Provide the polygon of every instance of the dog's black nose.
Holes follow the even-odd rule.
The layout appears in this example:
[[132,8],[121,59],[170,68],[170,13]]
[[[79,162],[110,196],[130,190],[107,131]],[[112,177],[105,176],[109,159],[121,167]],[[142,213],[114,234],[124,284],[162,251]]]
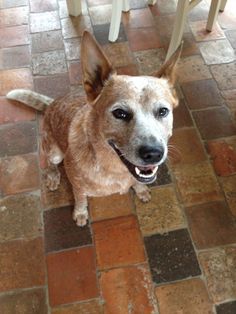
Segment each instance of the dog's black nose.
[[147,163],[156,163],[160,161],[163,157],[164,153],[164,148],[161,146],[141,146],[139,149],[139,155],[141,159]]

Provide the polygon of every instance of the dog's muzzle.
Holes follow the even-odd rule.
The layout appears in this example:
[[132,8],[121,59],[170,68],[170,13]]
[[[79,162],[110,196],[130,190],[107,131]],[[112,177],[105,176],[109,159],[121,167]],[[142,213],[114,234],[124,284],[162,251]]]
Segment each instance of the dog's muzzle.
[[117,154],[121,160],[125,165],[129,171],[135,178],[137,180],[142,183],[146,184],[150,184],[154,182],[156,180],[158,167],[159,166],[155,165],[139,166],[135,165],[126,159],[122,153],[118,148],[112,140],[108,141],[109,144]]

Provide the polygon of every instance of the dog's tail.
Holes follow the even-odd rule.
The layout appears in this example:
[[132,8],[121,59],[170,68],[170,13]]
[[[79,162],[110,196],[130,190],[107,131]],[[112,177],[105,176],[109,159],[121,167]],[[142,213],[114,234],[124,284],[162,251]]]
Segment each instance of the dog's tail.
[[48,106],[54,101],[54,99],[29,90],[20,89],[16,89],[11,91],[6,95],[7,99],[16,100],[25,104],[28,106],[33,108],[39,111],[45,111]]

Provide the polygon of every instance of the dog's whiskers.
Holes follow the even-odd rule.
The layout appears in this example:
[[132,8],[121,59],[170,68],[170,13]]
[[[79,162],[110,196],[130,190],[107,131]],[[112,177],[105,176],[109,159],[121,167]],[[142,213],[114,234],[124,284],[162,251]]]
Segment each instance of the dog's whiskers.
[[182,155],[180,151],[177,147],[172,144],[168,144],[168,159],[171,160],[177,160],[181,159]]

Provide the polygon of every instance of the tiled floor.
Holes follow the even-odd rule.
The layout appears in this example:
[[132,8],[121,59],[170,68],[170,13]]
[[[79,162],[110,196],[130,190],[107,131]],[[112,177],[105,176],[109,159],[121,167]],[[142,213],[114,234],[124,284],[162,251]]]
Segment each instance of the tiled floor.
[[154,7],[148,7],[145,0],[130,0],[132,10],[124,15],[118,41],[112,45],[107,40],[111,10],[111,0],[83,0],[83,16],[76,18],[68,17],[65,0],[0,0],[0,310],[1,314],[73,314],[77,313],[96,314],[102,313],[117,314],[158,314],[208,314],[236,314],[236,96],[236,5],[234,0],[228,0],[225,12],[220,14],[217,24],[211,34],[205,31],[206,18],[210,1],[204,0],[189,15],[184,34],[185,46],[179,68],[179,81],[178,92],[181,104],[175,112],[174,133],[171,144],[168,162],[161,167],[156,184],[152,185],[152,201],[144,205],[131,194],[90,200],[89,204],[91,223],[84,228],[77,228],[71,218],[73,202],[72,192],[62,167],[62,184],[57,192],[49,192],[45,185],[45,163],[39,148],[41,129],[41,115],[18,103],[6,101],[5,94],[13,88],[28,88],[55,97],[75,89],[81,91],[80,46],[81,36],[85,28],[93,32],[120,73],[133,75],[150,73],[163,62],[172,30],[176,0],[158,0]]

